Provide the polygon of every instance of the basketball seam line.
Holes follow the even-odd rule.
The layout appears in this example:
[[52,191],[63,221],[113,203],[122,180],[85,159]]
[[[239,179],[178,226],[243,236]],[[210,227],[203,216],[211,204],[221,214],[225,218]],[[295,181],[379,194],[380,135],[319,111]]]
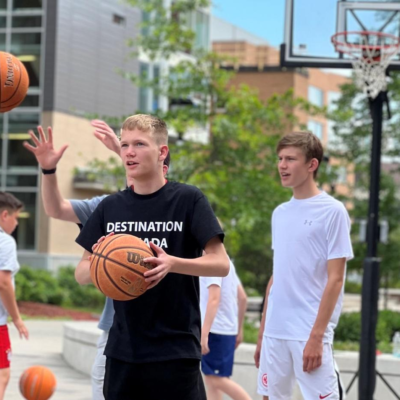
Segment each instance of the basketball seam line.
[[127,292],[118,286],[117,285],[114,281],[113,279],[108,272],[105,265],[104,266],[104,271],[112,284],[113,284],[115,288],[119,290],[126,295],[132,297],[132,299],[133,299],[139,296],[135,296]]
[[37,393],[36,400],[38,400],[39,396],[42,393],[40,393],[43,380],[44,369],[42,367],[41,373],[41,377]]
[[140,272],[134,270],[126,266],[120,262],[106,256],[99,254],[96,253],[95,255],[100,258],[107,260],[109,260],[122,267],[129,270],[130,271],[144,278],[144,274]]

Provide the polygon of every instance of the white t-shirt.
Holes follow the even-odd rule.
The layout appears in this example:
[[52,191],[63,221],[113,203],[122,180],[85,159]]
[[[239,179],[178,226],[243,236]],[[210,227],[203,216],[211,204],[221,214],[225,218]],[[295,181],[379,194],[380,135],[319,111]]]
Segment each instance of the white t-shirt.
[[210,332],[215,334],[228,335],[238,335],[238,300],[237,289],[240,281],[236,273],[235,268],[232,262],[230,262],[230,272],[225,278],[217,277],[200,277],[200,307],[203,325],[208,302],[209,292],[208,288],[212,285],[216,285],[221,288],[220,301],[217,313],[213,322]]
[[[16,243],[14,238],[6,233],[0,228],[0,270],[5,271],[11,271],[12,276],[12,280],[13,286],[15,285],[14,280],[14,276],[18,271],[20,267],[18,262],[17,257]],[[0,299],[0,326],[7,324],[8,313]]]
[[[328,278],[327,268],[328,260],[340,258],[352,259],[353,254],[350,236],[350,218],[343,204],[324,192],[313,197],[300,200],[293,198],[288,202],[282,204],[275,209],[272,216],[272,247],[274,251],[273,266],[273,284],[269,293],[264,335],[270,337],[289,340],[308,341],[310,333],[315,322],[322,297]],[[323,341],[333,343],[334,329],[338,322],[342,306],[343,294],[343,288],[327,327]]]

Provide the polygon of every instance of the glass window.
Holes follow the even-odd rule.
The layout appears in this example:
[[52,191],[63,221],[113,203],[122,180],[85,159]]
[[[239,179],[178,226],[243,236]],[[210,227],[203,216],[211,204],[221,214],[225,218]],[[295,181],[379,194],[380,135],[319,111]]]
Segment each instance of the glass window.
[[27,95],[19,107],[39,107],[39,95]]
[[[153,106],[152,108],[153,112],[157,111],[159,108],[159,96],[157,92],[158,91],[156,88],[155,93],[153,93],[153,97],[152,102]],[[155,65],[153,69],[153,78],[155,82],[160,78],[160,67],[156,65]]]
[[14,16],[12,20],[12,27],[18,28],[33,27],[41,27],[42,20],[42,16]]
[[309,86],[308,89],[308,99],[312,104],[317,106],[319,107],[323,107],[324,103],[323,95],[323,91],[322,90],[318,88],[313,86]]
[[[148,108],[149,96],[149,89],[145,87],[141,87],[139,91],[139,107],[140,111],[145,112],[147,112],[149,107]],[[149,72],[149,65],[144,63],[140,63],[140,75],[144,78],[148,78]]]
[[39,55],[29,54],[24,54],[26,55],[22,55],[18,56],[19,60],[22,62],[27,70],[29,78],[30,83],[30,87],[38,87],[40,83],[40,66],[41,58]]
[[0,33],[0,51],[5,51],[6,43],[6,34],[4,33]]
[[0,16],[0,28],[5,28],[7,23],[7,18],[4,16]]
[[8,174],[6,180],[6,186],[11,187],[19,187],[23,186],[28,187],[36,187],[37,185],[37,175],[12,175]]
[[14,192],[11,190],[7,190],[25,204],[24,207],[20,214],[18,228],[13,232],[12,236],[16,239],[17,245],[18,250],[35,250],[35,231],[36,209],[36,201],[37,193],[28,193]]
[[7,7],[7,0],[0,0],[0,9],[6,9]]
[[308,130],[311,132],[321,140],[322,140],[323,136],[323,124],[312,120],[309,120],[308,125]]
[[339,92],[335,92],[329,91],[328,94],[328,111],[331,112],[332,112],[337,109],[337,105],[336,102],[340,99],[341,95],[341,93]]
[[9,170],[15,167],[29,167],[29,169],[37,169],[37,163],[35,157],[23,147],[22,142],[25,140],[29,140],[28,130],[35,129],[39,122],[39,114],[23,113],[9,113],[9,130],[7,135],[8,139],[8,163],[7,167]]
[[41,33],[13,33],[11,37],[11,53],[18,56],[25,54],[32,54],[36,55],[40,54]]
[[13,0],[13,9],[15,10],[22,9],[42,8],[42,0]]

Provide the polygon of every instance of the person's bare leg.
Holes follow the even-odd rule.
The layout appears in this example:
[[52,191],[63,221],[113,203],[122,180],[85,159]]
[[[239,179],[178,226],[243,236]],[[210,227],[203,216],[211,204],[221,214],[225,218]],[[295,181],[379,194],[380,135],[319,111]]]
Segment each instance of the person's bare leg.
[[10,378],[10,368],[2,368],[4,369],[0,369],[0,400],[3,400],[4,398],[5,391]]
[[209,376],[205,375],[204,378],[206,386],[207,392],[207,400],[222,400],[223,398],[223,392],[216,388],[212,379],[208,379],[212,376]]
[[230,379],[226,377],[220,377],[208,375],[206,378],[211,386],[216,389],[224,393],[234,400],[251,400],[250,396],[246,392],[242,387]]

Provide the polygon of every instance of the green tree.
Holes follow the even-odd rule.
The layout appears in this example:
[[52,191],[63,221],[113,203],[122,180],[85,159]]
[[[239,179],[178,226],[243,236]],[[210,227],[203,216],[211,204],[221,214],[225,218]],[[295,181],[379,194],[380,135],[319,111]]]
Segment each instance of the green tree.
[[[336,103],[337,108],[330,116],[335,122],[336,143],[330,154],[353,170],[356,178],[355,183],[351,188],[351,194],[350,199],[353,205],[351,214],[355,222],[355,238],[358,230],[358,220],[367,219],[370,176],[370,161],[372,130],[372,122],[369,105],[369,101],[357,88],[353,82],[342,85],[342,96]],[[400,227],[399,191],[392,174],[382,172],[380,182],[380,219],[387,219],[389,226],[389,243],[379,245],[379,255],[382,259],[381,266],[381,274],[387,284],[394,284],[400,280],[399,261],[400,256],[398,243]],[[383,127],[382,140],[382,155],[384,160],[391,159],[400,155],[400,111],[399,106],[400,102],[400,74],[392,72],[392,79],[388,86],[392,116],[391,120],[385,119]],[[350,268],[361,272],[366,252],[366,244],[354,241],[355,260],[349,264]]]
[[[173,2],[170,10],[164,8],[161,0],[125,0],[146,13],[140,36],[128,42],[136,54],[139,50],[152,60],[169,59],[175,54],[190,54],[173,63],[156,79],[151,80],[145,75],[138,75],[120,72],[136,86],[151,89],[167,98],[170,106],[166,112],[158,110],[158,115],[164,119],[181,140],[170,141],[172,166],[168,178],[198,186],[207,196],[224,226],[226,234],[226,246],[245,284],[263,292],[272,267],[270,220],[273,209],[280,203],[288,199],[291,193],[281,187],[276,165],[277,159],[275,148],[280,136],[287,131],[288,127],[295,124],[294,110],[300,108],[311,114],[322,112],[305,101],[294,97],[291,91],[281,95],[276,95],[265,101],[260,100],[257,91],[246,86],[230,86],[235,71],[222,67],[227,59],[195,45],[195,36],[189,25],[190,16],[200,8],[210,4],[205,0],[181,0]],[[208,141],[189,140],[190,134],[197,130],[205,131]],[[176,107],[177,100],[192,99],[195,105]]]

